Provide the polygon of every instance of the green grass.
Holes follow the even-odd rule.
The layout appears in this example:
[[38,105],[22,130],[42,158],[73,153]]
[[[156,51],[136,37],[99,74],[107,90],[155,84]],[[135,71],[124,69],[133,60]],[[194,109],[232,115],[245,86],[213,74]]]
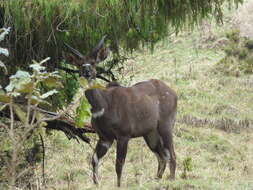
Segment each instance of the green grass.
[[[175,147],[178,167],[176,174],[176,180],[171,182],[167,178],[169,172],[168,167],[162,180],[155,180],[157,165],[156,157],[147,147],[145,143],[141,138],[130,141],[128,154],[123,172],[122,189],[183,190],[189,189],[214,190],[253,190],[253,184],[253,103],[253,96],[252,89],[253,77],[249,75],[243,75],[238,78],[229,76],[225,76],[218,72],[213,72],[216,63],[225,55],[219,48],[214,49],[206,48],[195,48],[204,44],[199,41],[199,33],[195,31],[190,34],[186,34],[170,38],[156,48],[152,55],[149,51],[137,52],[135,60],[129,60],[122,76],[122,84],[129,85],[144,80],[155,78],[163,80],[177,92],[179,98],[177,122],[175,129]],[[47,141],[48,147],[46,165],[47,184],[49,189],[111,189],[116,189],[115,154],[115,144],[101,162],[99,172],[101,178],[99,187],[93,185],[90,159],[93,151],[87,144],[79,144],[73,141],[68,142],[63,135],[56,135],[55,139],[62,140]],[[187,178],[182,180],[183,163],[186,158],[192,158],[192,171],[187,172]],[[218,41],[225,29],[216,28],[212,29]],[[207,45],[215,43],[215,41],[203,43]],[[91,147],[95,147],[95,137]],[[61,141],[65,141],[63,147]]]

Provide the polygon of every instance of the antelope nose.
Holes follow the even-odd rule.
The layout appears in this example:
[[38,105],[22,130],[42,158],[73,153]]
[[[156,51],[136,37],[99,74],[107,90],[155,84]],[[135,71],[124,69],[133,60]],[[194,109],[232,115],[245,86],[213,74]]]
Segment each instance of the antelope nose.
[[84,64],[82,65],[83,67],[83,76],[86,78],[90,78],[92,76],[91,69],[91,65],[89,64]]
[[89,78],[92,76],[90,72],[89,71],[85,71],[84,76],[84,77]]

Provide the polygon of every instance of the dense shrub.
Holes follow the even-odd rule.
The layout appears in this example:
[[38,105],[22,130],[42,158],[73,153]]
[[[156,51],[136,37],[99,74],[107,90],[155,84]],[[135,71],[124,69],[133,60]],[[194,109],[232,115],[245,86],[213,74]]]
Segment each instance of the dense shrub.
[[253,73],[253,40],[249,38],[244,37],[240,37],[240,33],[239,30],[233,30],[225,34],[229,41],[224,49],[225,54],[226,54],[224,58],[218,62],[216,67],[215,70],[221,72],[222,72],[228,75],[232,75],[239,76],[241,72],[242,73]]

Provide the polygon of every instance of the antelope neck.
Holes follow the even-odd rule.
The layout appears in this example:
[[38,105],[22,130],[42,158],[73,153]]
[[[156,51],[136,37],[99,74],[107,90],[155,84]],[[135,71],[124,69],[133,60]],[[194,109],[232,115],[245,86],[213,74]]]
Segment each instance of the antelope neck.
[[88,100],[91,106],[91,111],[93,119],[94,118],[98,118],[104,115],[105,112],[107,108],[107,103],[105,95],[103,91],[104,90],[96,89],[88,89],[90,90],[86,90],[85,95]]

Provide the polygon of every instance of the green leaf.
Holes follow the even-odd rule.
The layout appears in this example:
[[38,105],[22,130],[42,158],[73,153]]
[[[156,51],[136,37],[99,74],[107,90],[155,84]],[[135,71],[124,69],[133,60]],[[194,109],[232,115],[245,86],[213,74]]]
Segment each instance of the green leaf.
[[63,87],[62,83],[57,79],[59,78],[54,76],[50,76],[44,80],[43,83],[44,84],[50,88],[62,88]]
[[45,93],[40,96],[41,99],[45,99],[50,96],[56,93],[58,93],[58,91],[54,89],[54,90],[49,91]]
[[92,86],[91,84],[89,88],[92,89],[98,88],[99,89],[105,89],[105,87],[101,84],[96,81],[95,80],[92,84]]
[[5,92],[1,90],[0,93],[0,102],[6,103],[10,103],[10,96],[5,93]]
[[33,83],[31,82],[21,85],[19,89],[17,89],[18,92],[23,93],[29,93],[33,91],[34,87]]
[[9,85],[5,88],[7,92],[21,91],[25,89],[25,88],[29,86],[30,88],[31,86],[29,85],[33,85],[28,83],[31,83],[31,76],[28,72],[22,71],[17,71],[15,75],[13,75],[10,77],[10,81]]
[[89,86],[87,79],[83,77],[80,77],[79,79],[79,83],[81,87],[86,89],[90,87]]
[[80,105],[76,108],[76,112],[75,123],[78,127],[83,127],[85,123],[91,116],[90,110],[90,106],[86,98],[82,98],[80,102]]
[[[42,101],[36,96],[32,95],[31,98],[31,104],[34,105],[39,103]],[[27,96],[26,98],[28,98]]]
[[[31,98],[31,104],[33,105],[37,104],[41,104],[49,106],[50,106],[52,105],[48,102],[44,100],[37,96],[32,95]],[[27,95],[25,98],[29,98]]]
[[93,89],[97,88],[101,89],[105,89],[105,87],[101,84],[96,81],[92,81],[92,83],[88,83],[88,80],[86,78],[82,77],[79,78],[79,83],[82,88],[87,89]]
[[24,123],[26,122],[26,114],[19,106],[14,104],[14,106],[13,107],[16,114],[20,120],[21,121]]
[[5,110],[5,107],[8,105],[6,104],[2,105],[1,103],[0,105],[0,110],[1,112],[4,108]]

